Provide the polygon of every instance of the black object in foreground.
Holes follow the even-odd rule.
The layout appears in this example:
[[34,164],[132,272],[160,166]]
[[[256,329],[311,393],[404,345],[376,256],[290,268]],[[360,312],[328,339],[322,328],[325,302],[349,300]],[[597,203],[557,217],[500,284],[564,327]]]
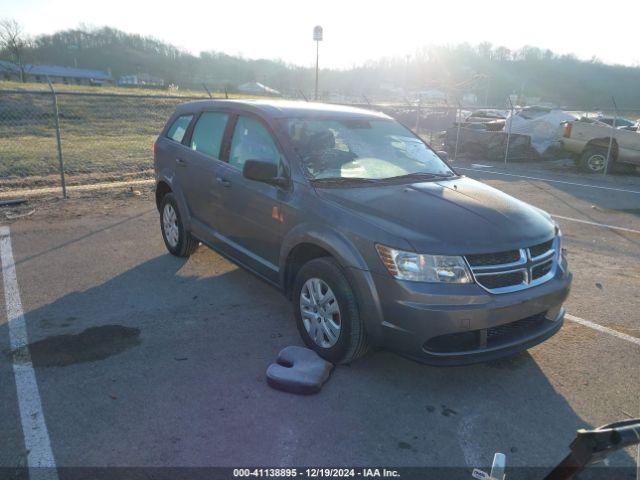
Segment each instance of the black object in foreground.
[[[543,480],[572,480],[588,466],[601,462],[613,452],[631,446],[640,444],[640,419],[633,419],[611,423],[592,430],[580,429],[570,446],[570,453],[549,473],[545,476]],[[472,477],[477,479],[498,480],[504,480],[505,456],[501,453],[496,453],[490,475],[475,467],[472,473]],[[601,470],[607,478],[622,478],[613,474],[611,470]]]
[[275,363],[270,365],[266,373],[268,383],[272,388],[298,394],[313,394],[319,392],[322,386],[329,376],[334,365],[322,359],[315,351],[302,347],[290,346],[281,350]]
[[544,480],[567,480],[572,479],[588,465],[600,462],[612,452],[640,443],[640,419],[633,419],[605,425],[593,430],[579,429],[576,437],[570,446],[570,453],[553,471],[546,476]]

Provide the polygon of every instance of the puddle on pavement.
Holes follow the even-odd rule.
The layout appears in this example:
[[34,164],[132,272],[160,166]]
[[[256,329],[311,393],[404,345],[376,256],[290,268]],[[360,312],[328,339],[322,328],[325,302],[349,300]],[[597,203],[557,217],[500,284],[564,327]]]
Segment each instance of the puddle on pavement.
[[[61,367],[73,364],[103,360],[140,344],[140,329],[117,325],[105,325],[97,327],[91,327],[77,334],[67,334],[51,336],[39,341],[34,342],[28,345],[32,363],[36,367]],[[19,362],[24,355],[21,349],[13,352],[14,361]]]

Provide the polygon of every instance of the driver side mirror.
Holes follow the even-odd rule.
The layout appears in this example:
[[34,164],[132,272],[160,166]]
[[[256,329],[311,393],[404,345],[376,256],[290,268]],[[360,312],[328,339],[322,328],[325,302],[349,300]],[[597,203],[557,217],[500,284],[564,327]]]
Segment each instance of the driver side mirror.
[[270,161],[258,160],[246,160],[243,167],[243,176],[248,179],[281,187],[286,187],[289,183],[287,178],[278,176],[278,165]]

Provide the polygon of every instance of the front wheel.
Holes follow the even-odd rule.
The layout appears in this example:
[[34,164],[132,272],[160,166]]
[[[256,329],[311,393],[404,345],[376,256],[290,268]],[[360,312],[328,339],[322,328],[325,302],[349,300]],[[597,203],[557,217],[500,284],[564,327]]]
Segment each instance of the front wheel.
[[600,173],[604,172],[607,162],[607,149],[596,147],[590,147],[584,151],[581,157],[580,165],[583,170],[590,173]]
[[356,297],[347,279],[339,265],[332,258],[322,257],[310,261],[302,266],[294,282],[294,313],[299,332],[305,344],[327,360],[336,363],[349,363],[365,354],[368,349],[365,329],[359,313]]
[[197,248],[199,243],[184,227],[175,198],[172,193],[168,193],[162,199],[160,211],[160,217],[161,229],[164,242],[167,249],[171,254],[180,257],[189,257]]

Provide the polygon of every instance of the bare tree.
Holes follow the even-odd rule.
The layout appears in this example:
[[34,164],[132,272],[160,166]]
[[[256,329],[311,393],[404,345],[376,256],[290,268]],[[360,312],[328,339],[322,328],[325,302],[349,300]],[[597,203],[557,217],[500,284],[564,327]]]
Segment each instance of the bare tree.
[[20,25],[14,20],[4,19],[0,21],[0,51],[8,54],[11,61],[19,70],[20,78],[22,82],[26,81],[24,60],[25,52],[29,45],[29,42]]

